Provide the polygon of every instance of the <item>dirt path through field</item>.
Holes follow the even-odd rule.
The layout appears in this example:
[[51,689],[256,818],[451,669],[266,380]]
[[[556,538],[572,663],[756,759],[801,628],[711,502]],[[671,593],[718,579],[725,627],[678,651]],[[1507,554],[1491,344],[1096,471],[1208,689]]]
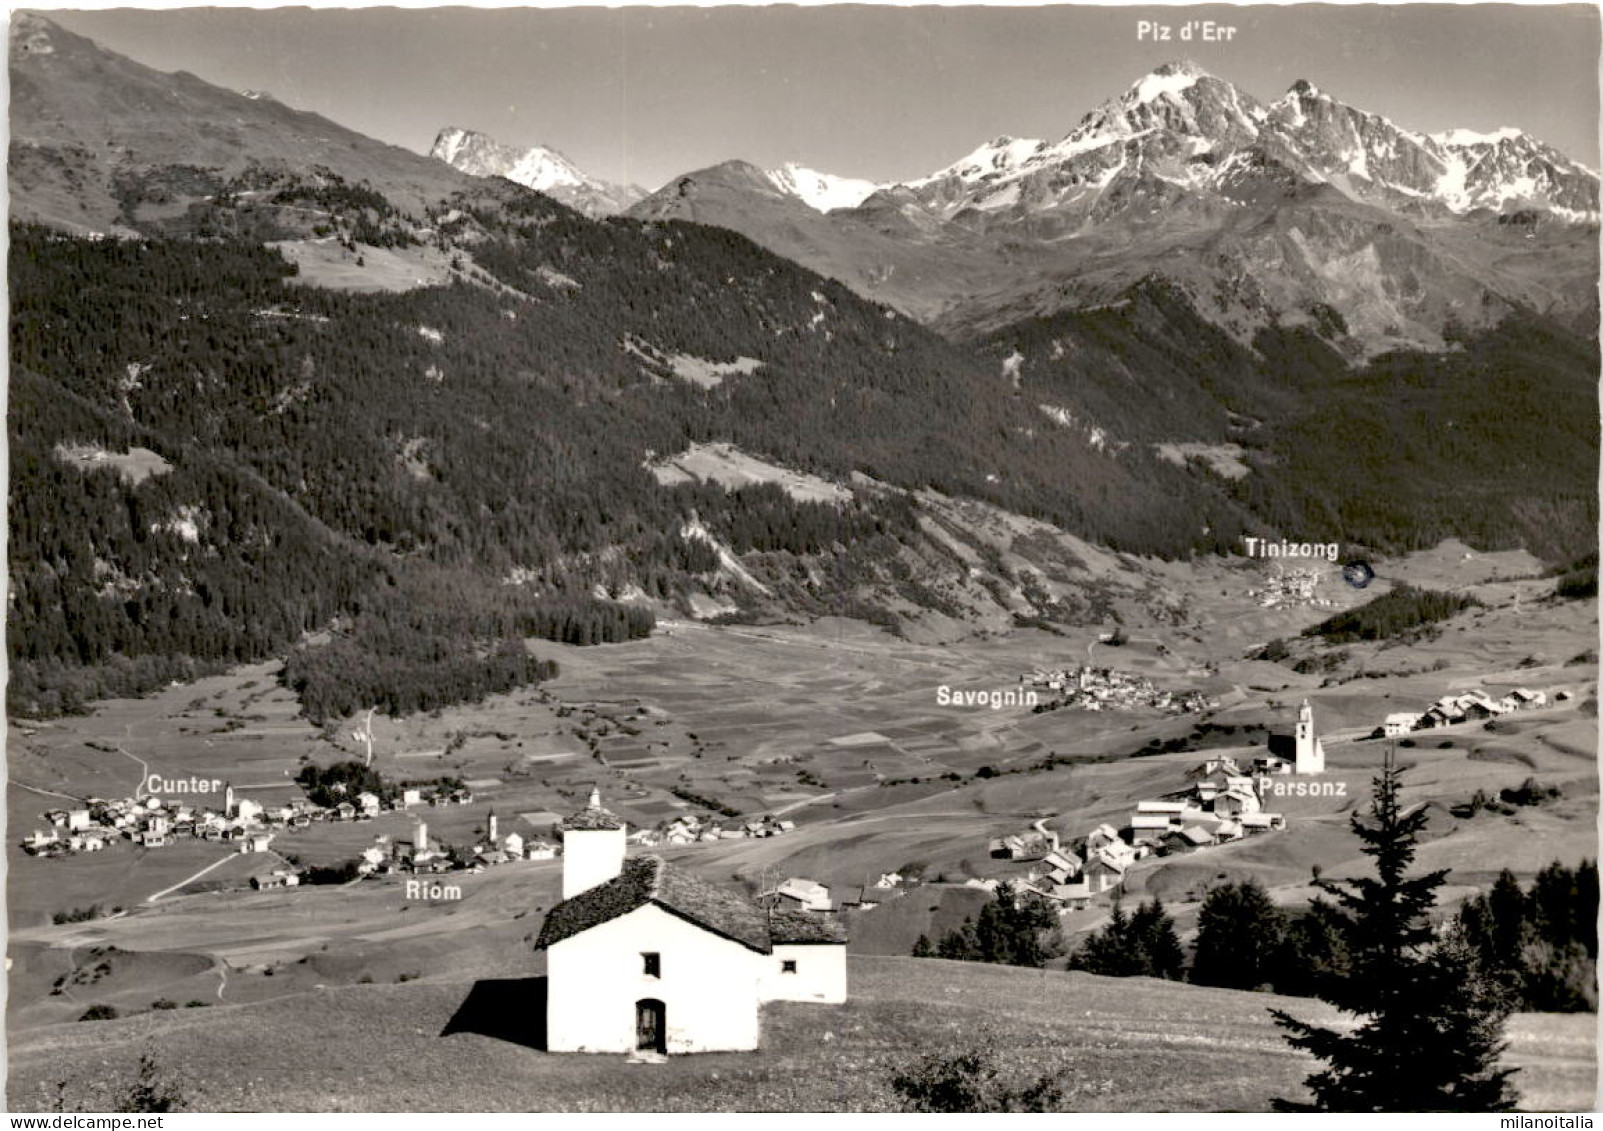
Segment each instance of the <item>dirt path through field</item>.
[[44,796],[61,798],[76,802],[82,802],[82,798],[67,794],[42,789],[24,784],[13,779],[8,779],[8,784],[12,786],[30,791]]
[[235,854],[231,853],[210,864],[184,879],[147,897],[143,902],[150,904],[157,902],[164,896],[191,883],[207,873],[233,859]]

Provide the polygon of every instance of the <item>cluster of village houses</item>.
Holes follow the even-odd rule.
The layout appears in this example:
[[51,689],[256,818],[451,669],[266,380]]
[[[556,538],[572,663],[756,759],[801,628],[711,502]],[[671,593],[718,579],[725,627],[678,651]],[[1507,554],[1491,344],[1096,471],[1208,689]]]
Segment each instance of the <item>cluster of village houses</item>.
[[[1311,706],[1305,700],[1292,735],[1271,735],[1268,751],[1245,768],[1230,756],[1212,757],[1190,770],[1188,786],[1157,798],[1138,801],[1121,829],[1107,822],[1065,845],[1042,821],[1032,831],[991,839],[989,847],[992,858],[1040,863],[1014,884],[1015,892],[1036,894],[1063,913],[1087,909],[1093,897],[1121,888],[1127,872],[1135,862],[1149,856],[1187,853],[1286,828],[1284,815],[1264,810],[1263,801],[1271,777],[1285,774],[1321,775],[1325,768],[1325,751],[1315,730]],[[993,878],[968,880],[969,885],[995,891],[1003,881]]]
[[872,909],[922,882],[916,877],[890,872],[881,874],[877,880],[834,888],[810,879],[793,877],[760,894],[759,898],[776,906],[793,912],[827,914],[843,911]]
[[358,875],[434,874],[458,871],[481,871],[485,868],[520,860],[545,860],[554,858],[560,853],[556,844],[537,838],[527,838],[515,831],[501,835],[498,815],[492,810],[487,816],[483,839],[469,846],[447,846],[431,839],[426,821],[419,817],[411,839],[403,839],[379,835],[372,846],[362,852],[357,867]]
[[[426,822],[419,820],[411,840],[380,836],[361,855],[357,870],[360,875],[433,874],[457,871],[481,871],[485,868],[521,860],[550,860],[564,853],[561,844],[554,840],[525,836],[515,831],[501,835],[497,814],[489,812],[483,840],[468,846],[447,846],[430,840]],[[776,836],[794,830],[795,823],[767,816],[735,823],[722,823],[685,814],[652,829],[635,830],[627,835],[628,843],[639,847],[673,846],[720,840]]]
[[665,822],[652,830],[639,830],[629,835],[630,842],[644,846],[671,845],[676,846],[723,840],[773,837],[795,831],[795,822],[766,815],[759,818],[720,821],[692,814],[684,814]]
[[[1186,853],[1285,828],[1285,816],[1264,810],[1262,799],[1266,777],[1291,772],[1292,762],[1274,755],[1257,757],[1248,771],[1230,757],[1211,758],[1190,771],[1191,783],[1183,789],[1135,804],[1122,828],[1106,822],[1066,844],[1042,824],[1035,831],[996,838],[989,843],[993,858],[1040,863],[1014,884],[1015,892],[1036,894],[1063,912],[1087,909],[1094,897],[1121,887],[1130,866],[1147,856]],[[994,891],[1003,881],[994,878],[969,880],[970,885]]]
[[[1186,853],[1286,828],[1284,815],[1264,810],[1262,801],[1270,776],[1294,773],[1296,761],[1271,753],[1256,757],[1248,768],[1227,755],[1210,759],[1189,771],[1190,784],[1181,790],[1136,803],[1122,828],[1104,822],[1084,836],[1065,843],[1041,821],[1030,831],[994,838],[988,843],[991,857],[1038,865],[1011,882],[1016,895],[1034,893],[1063,913],[1087,909],[1094,897],[1122,887],[1128,868],[1147,856]],[[873,908],[917,885],[918,879],[887,872],[873,882],[836,891],[810,878],[791,877],[763,894],[778,905],[800,912],[824,913]],[[995,892],[1005,880],[969,879],[965,884]]]
[[1095,711],[1152,708],[1173,713],[1195,713],[1217,707],[1219,702],[1195,691],[1172,692],[1158,688],[1148,679],[1111,668],[1082,665],[1076,670],[1058,669],[1054,670],[1038,669],[1020,677],[1021,684],[1036,690],[1050,692],[1049,706]]
[[[88,797],[79,807],[49,810],[41,815],[48,827],[33,831],[21,844],[31,856],[56,857],[103,850],[110,844],[125,840],[144,848],[160,848],[184,839],[214,841],[234,847],[240,853],[269,853],[278,835],[306,828],[315,822],[370,821],[384,811],[468,804],[474,799],[470,790],[424,786],[403,788],[391,804],[369,790],[327,808],[302,798],[271,806],[237,794],[232,785],[224,783],[220,807],[153,795],[109,800]],[[513,861],[554,859],[562,850],[556,842],[511,831],[502,834],[496,813],[490,811],[482,839],[468,846],[450,846],[431,838],[426,821],[419,817],[410,839],[380,835],[358,856],[358,876],[476,871]],[[795,830],[795,822],[771,817],[722,822],[686,815],[628,836],[631,843],[645,847],[780,835]],[[293,868],[276,868],[252,877],[251,885],[259,890],[301,885],[302,873]]]
[[1256,600],[1260,607],[1269,608],[1299,607],[1303,606],[1321,608],[1331,606],[1332,602],[1319,596],[1318,591],[1323,571],[1309,567],[1287,567],[1277,564],[1265,575],[1263,587],[1248,591],[1248,596]]
[[[1494,718],[1521,710],[1544,707],[1548,702],[1548,693],[1519,686],[1496,700],[1481,689],[1443,696],[1423,712],[1400,712],[1386,715],[1382,728],[1385,737],[1403,736],[1411,732]],[[1570,699],[1569,692],[1561,690],[1555,693],[1555,700]]]
[[[124,840],[145,848],[160,848],[188,838],[232,844],[241,853],[267,852],[277,834],[303,829],[319,821],[358,821],[374,819],[384,807],[378,795],[367,791],[331,807],[318,806],[305,798],[269,805],[237,795],[232,785],[225,783],[220,809],[194,802],[152,795],[108,800],[91,796],[72,809],[52,809],[40,815],[49,827],[33,831],[23,840],[23,849],[32,855],[49,857],[104,850],[111,843]],[[450,790],[420,787],[404,789],[390,808],[401,809],[470,803],[473,795],[465,789]]]

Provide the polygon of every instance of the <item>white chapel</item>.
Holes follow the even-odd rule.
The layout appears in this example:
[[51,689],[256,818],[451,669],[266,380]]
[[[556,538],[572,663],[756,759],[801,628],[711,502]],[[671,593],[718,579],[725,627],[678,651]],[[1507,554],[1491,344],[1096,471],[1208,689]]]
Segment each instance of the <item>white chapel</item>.
[[588,806],[556,826],[563,843],[563,900],[547,915],[535,948],[547,952],[547,1049],[552,1052],[673,1053],[752,1050],[760,1047],[760,1004],[772,1001],[841,1003],[846,1000],[846,933],[834,919],[802,912],[765,909],[686,874],[653,854],[625,860],[625,822],[602,807],[598,791],[593,791]]

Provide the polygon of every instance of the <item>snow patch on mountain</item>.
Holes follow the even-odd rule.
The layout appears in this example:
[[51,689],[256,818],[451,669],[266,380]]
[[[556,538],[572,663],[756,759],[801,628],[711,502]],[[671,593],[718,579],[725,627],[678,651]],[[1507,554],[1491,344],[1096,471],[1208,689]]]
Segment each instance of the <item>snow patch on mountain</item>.
[[1182,65],[1171,69],[1161,69],[1144,77],[1136,83],[1131,92],[1133,103],[1146,104],[1165,96],[1174,96],[1189,90],[1203,74],[1193,66]]
[[1039,139],[1024,139],[1002,136],[980,146],[963,158],[927,177],[907,182],[907,187],[918,188],[951,178],[967,183],[972,183],[1017,171],[1045,148],[1046,143]]
[[857,207],[872,194],[886,186],[869,180],[844,177],[822,172],[794,163],[787,163],[777,169],[767,171],[766,175],[776,188],[799,199],[804,203],[820,212]]
[[1485,144],[1492,144],[1525,136],[1522,130],[1511,127],[1503,127],[1493,132],[1485,133],[1463,128],[1455,128],[1430,135],[1431,139],[1443,145],[1456,146],[1469,146]]

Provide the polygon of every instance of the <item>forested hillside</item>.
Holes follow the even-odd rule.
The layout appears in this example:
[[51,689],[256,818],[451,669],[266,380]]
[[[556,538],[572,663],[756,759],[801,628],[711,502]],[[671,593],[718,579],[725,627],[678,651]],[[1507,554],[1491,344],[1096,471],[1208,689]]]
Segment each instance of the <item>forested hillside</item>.
[[[17,225],[12,242],[13,710],[57,711],[95,694],[136,691],[196,663],[231,662],[278,652],[338,614],[348,640],[296,668],[336,667],[367,688],[376,658],[443,654],[441,640],[478,639],[485,664],[517,632],[590,642],[649,632],[649,623],[596,600],[628,591],[662,602],[725,585],[712,545],[684,532],[692,520],[730,548],[817,557],[828,580],[821,608],[857,609],[901,541],[919,538],[913,504],[897,492],[868,492],[843,505],[799,502],[772,487],[660,486],[646,462],[694,442],[719,440],[840,481],[859,471],[891,485],[985,498],[1123,549],[1172,555],[1229,545],[1241,521],[1215,489],[1149,455],[1109,461],[1076,436],[1052,432],[985,361],[725,231],[680,224],[594,223],[537,195],[503,185],[440,209],[438,239],[461,249],[456,283],[399,294],[352,295],[296,285],[293,266],[263,245],[220,239],[87,240]],[[518,607],[421,627],[417,608],[479,609],[476,590],[518,580]],[[716,383],[682,379],[672,359],[758,363]],[[127,452],[150,452],[156,464],[130,475]],[[365,695],[324,690],[327,711]],[[394,648],[396,632],[435,641]],[[396,590],[427,600],[389,601]]]
[[1016,356],[1023,396],[1073,413],[1072,429],[1099,431],[1107,448],[1124,458],[1137,448],[1168,442],[1233,446],[1245,473],[1222,484],[1232,498],[1268,526],[1293,536],[1406,552],[1455,536],[1486,549],[1522,546],[1553,562],[1571,559],[1596,548],[1597,346],[1549,320],[1524,311],[1490,330],[1455,336],[1448,353],[1395,352],[1352,366],[1311,328],[1266,328],[1247,349],[1198,316],[1186,297],[1170,285],[1146,280],[1112,305],[1026,321],[985,338],[981,346],[995,358]]

